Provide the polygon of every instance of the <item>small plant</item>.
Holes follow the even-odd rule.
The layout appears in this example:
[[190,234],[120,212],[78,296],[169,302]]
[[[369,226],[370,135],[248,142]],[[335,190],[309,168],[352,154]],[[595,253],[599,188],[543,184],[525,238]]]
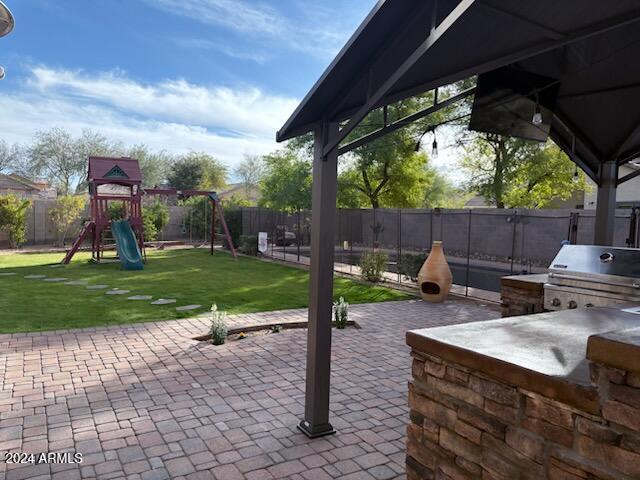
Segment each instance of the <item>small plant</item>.
[[422,254],[412,254],[409,253],[401,255],[401,256],[398,262],[398,270],[400,274],[402,274],[405,279],[408,279],[413,281],[417,281],[417,277],[419,272],[426,259],[426,255]]
[[227,337],[228,331],[228,327],[226,322],[227,312],[225,311],[219,311],[216,304],[213,304],[211,308],[212,316],[212,323],[210,332],[211,342],[215,345],[221,345],[225,343]]
[[273,325],[271,328],[271,332],[274,333],[279,333],[281,332],[283,328],[282,325]]
[[375,282],[381,282],[385,268],[387,263],[388,257],[385,253],[373,251],[375,252],[364,252],[360,261],[361,275],[364,280]]
[[346,327],[348,318],[348,311],[349,303],[345,302],[343,297],[340,297],[338,301],[334,303],[333,307],[334,313],[335,325],[337,329],[343,329]]
[[244,332],[240,332],[238,335],[237,339],[240,340],[245,339],[247,336]]
[[258,237],[255,235],[240,235],[240,244],[239,251],[245,255],[258,256]]

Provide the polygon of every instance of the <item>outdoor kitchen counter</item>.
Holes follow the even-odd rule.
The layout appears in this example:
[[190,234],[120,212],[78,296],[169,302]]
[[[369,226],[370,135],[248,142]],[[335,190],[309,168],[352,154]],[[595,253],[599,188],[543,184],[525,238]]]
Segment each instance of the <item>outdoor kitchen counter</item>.
[[[481,373],[505,384],[525,389],[591,413],[597,413],[599,409],[597,388],[590,382],[589,361],[586,356],[589,337],[600,334],[640,327],[640,315],[625,312],[612,308],[590,308],[546,313],[410,331],[406,335],[407,344],[416,352],[427,354]],[[590,356],[595,356],[605,363],[609,362],[609,357],[616,358],[628,368],[627,363],[635,361],[638,370],[640,350],[640,328],[635,328],[635,335],[610,333],[596,337],[590,348]],[[629,355],[630,350],[635,352],[635,358]],[[612,351],[621,353],[612,356]]]

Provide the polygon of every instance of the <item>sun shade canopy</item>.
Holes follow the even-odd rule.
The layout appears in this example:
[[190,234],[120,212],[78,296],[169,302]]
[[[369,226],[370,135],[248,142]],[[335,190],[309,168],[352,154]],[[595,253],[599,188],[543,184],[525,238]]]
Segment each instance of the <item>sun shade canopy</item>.
[[426,0],[417,2],[402,0],[386,0],[378,3],[277,134],[277,140],[282,141],[310,131],[324,121],[343,121],[366,111],[445,85],[507,65],[558,80],[560,85],[550,135],[595,181],[601,163],[614,160],[621,164],[635,159],[640,153],[640,59],[640,2],[633,0],[606,2],[599,0],[542,0],[519,2],[507,0]]

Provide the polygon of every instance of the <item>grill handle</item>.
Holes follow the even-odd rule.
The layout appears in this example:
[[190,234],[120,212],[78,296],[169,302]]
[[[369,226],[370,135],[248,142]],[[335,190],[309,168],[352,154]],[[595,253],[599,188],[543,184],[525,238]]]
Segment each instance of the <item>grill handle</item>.
[[604,284],[608,285],[625,287],[630,288],[640,289],[640,282],[636,282],[632,284],[627,284],[619,282],[610,282],[612,281],[603,282],[597,279],[585,277],[581,277],[572,275],[562,274],[551,272],[548,277],[570,280],[600,284]]

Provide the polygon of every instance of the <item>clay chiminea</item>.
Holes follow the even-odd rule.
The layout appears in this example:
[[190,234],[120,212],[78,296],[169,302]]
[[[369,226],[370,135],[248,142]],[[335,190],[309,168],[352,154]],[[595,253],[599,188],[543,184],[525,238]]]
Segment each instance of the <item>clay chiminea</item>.
[[418,284],[421,294],[423,300],[435,303],[443,302],[446,298],[452,285],[452,274],[443,252],[442,241],[434,241],[429,255],[418,274]]

